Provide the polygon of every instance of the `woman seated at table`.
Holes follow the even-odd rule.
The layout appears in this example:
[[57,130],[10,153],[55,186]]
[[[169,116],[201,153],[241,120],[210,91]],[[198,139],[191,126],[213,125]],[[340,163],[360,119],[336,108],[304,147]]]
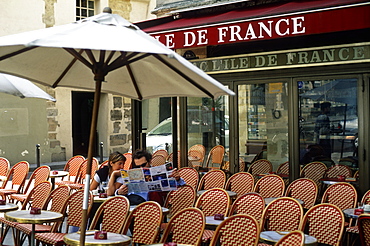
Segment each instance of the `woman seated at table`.
[[94,190],[98,188],[98,190],[102,191],[108,184],[111,176],[113,172],[119,172],[121,168],[122,169],[123,169],[126,159],[126,158],[122,153],[118,152],[112,152],[109,157],[108,164],[102,168],[96,171],[94,178],[91,183],[90,188],[90,190]]
[[[107,190],[108,195],[123,195],[128,196],[131,205],[131,200],[138,198],[137,200],[141,200],[139,199],[136,194],[128,194],[128,189],[127,185],[125,185],[123,180],[119,171],[112,172],[112,177],[109,181],[108,186],[108,192]],[[132,157],[132,168],[139,168],[150,167],[150,163],[152,158],[152,154],[145,150],[136,150]],[[155,201],[162,205],[164,204],[165,196],[166,198],[167,192],[165,191],[151,191],[145,194],[143,193],[139,194],[144,200],[148,200]],[[179,187],[186,184],[184,180],[180,176],[177,170],[174,169],[170,177],[174,177]],[[135,203],[139,203],[139,201],[135,201]]]

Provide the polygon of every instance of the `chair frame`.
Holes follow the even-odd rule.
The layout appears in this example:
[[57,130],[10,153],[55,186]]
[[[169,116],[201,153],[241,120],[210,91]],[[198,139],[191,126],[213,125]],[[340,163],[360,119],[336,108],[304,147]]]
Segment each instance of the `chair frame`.
[[[295,199],[290,197],[281,197],[274,200],[267,205],[263,212],[261,220],[261,230],[262,232],[266,226],[266,230],[271,231],[287,231],[298,230],[304,214],[302,205]],[[273,222],[275,224],[271,225],[269,224],[271,223],[270,216],[270,212],[273,212],[272,208],[278,204],[284,204],[284,201],[289,201],[290,204],[295,204],[293,205],[298,207],[297,208],[299,212],[298,216],[297,214],[296,228],[287,228],[291,226],[292,226],[292,221],[285,217],[283,219],[281,215],[290,215],[289,211],[291,211],[291,207],[286,207],[285,212],[286,213],[281,214],[281,213],[285,211],[280,211],[280,216],[279,217],[277,222],[276,217]],[[275,228],[278,224],[279,228]]]
[[[94,230],[101,216],[102,216],[102,220],[101,224],[102,226],[101,230],[114,233],[120,233],[123,227],[128,214],[129,214],[130,204],[129,199],[124,196],[116,196],[110,198],[106,200],[101,204],[96,212],[90,225],[90,230]],[[113,204],[115,209],[112,209],[112,211],[109,211],[109,207]]]
[[305,244],[305,236],[303,232],[298,230],[294,230],[296,231],[292,231],[282,237],[275,245],[276,246],[292,246],[290,245],[299,246],[304,246]]
[[[258,245],[260,230],[259,222],[252,216],[247,214],[239,214],[229,217],[222,222],[216,229],[215,233],[214,233],[209,246],[214,246],[219,245],[223,246],[242,245],[251,245],[255,246]],[[238,228],[239,230],[238,236],[232,235],[226,236],[226,238],[222,238],[222,242],[223,243],[219,244],[219,240],[223,235],[224,230],[232,231],[236,231]],[[247,230],[248,233],[245,232],[246,228],[240,224],[240,220],[245,220],[250,221],[245,224],[252,225],[253,229],[251,230]],[[252,237],[251,241],[253,242],[248,243],[244,241],[240,242],[242,235],[245,236],[247,235]]]
[[[214,188],[207,190],[202,194],[199,196],[194,206],[202,210],[206,217],[207,216],[213,216],[216,214],[222,214],[226,215],[228,213],[231,202],[230,203],[230,198],[228,194],[225,189],[219,188]],[[223,207],[221,203],[220,205],[218,202],[216,211],[211,211],[211,210],[208,206],[205,210],[203,206],[203,204],[208,200],[202,200],[206,197],[211,196],[208,194],[212,194],[213,193],[218,193],[217,197],[219,198],[221,193],[226,197],[226,201]],[[212,205],[216,205],[217,204],[212,204]]]
[[[23,190],[24,186],[29,170],[29,163],[26,161],[21,161],[17,163],[9,170],[6,180],[3,183],[1,189],[0,187],[0,192],[4,192],[4,193],[0,195],[2,196],[4,200],[8,194],[21,193]],[[23,172],[23,168],[26,168],[25,172],[19,177],[17,176],[19,175],[17,170],[21,166]],[[8,190],[7,185],[10,181],[11,183],[11,186]],[[14,189],[14,185],[18,185],[18,189]],[[10,192],[6,194],[5,193],[6,191]],[[12,177],[11,181],[10,180],[11,176]],[[26,167],[22,167],[24,165]]]
[[237,193],[237,197],[253,191],[254,187],[254,183],[255,183],[253,175],[247,172],[238,172],[229,177],[225,185],[225,190],[229,190]]
[[[285,196],[290,197],[301,199],[304,203],[303,207],[307,209],[308,209],[314,206],[316,202],[318,194],[318,189],[317,185],[313,180],[306,178],[299,178],[290,183],[286,190],[285,195]],[[311,184],[314,190],[312,198],[310,195],[308,198],[307,187],[305,186],[301,188],[306,188],[301,192],[302,194],[302,196],[297,196],[291,193],[295,191],[295,186],[298,185],[300,184],[298,183],[303,183],[305,182]]]
[[[226,174],[221,170],[212,170],[210,171],[209,171],[201,177],[201,178],[198,185],[197,191],[201,190],[205,190],[213,188],[224,188],[226,181]],[[214,174],[221,176],[219,177],[220,178],[215,180],[214,178],[213,178]],[[211,179],[209,178],[210,176],[211,178]]]
[[[265,208],[266,207],[264,198],[259,194],[254,192],[252,192],[240,196],[234,201],[229,210],[229,212],[228,216],[233,216],[231,215],[243,213],[244,214],[248,214],[252,216],[259,222],[261,220],[263,212]],[[240,204],[244,201],[248,203],[245,205],[249,208],[247,213],[243,204]],[[239,213],[240,206],[242,211],[240,212]],[[252,209],[253,211],[249,210]]]
[[[172,241],[179,244],[200,245],[205,227],[205,217],[202,211],[198,208],[190,207],[179,211],[173,215],[168,224],[168,225],[164,231],[159,243],[165,243],[170,235],[171,233]],[[187,223],[188,228],[181,228],[181,231],[177,226],[179,221],[184,223],[183,219],[185,219]],[[189,237],[186,239],[180,236]],[[199,222],[198,224],[195,222]]]
[[[197,170],[191,167],[183,167],[178,170],[179,174],[184,180],[186,183],[186,184],[191,186],[195,189],[197,189],[199,182],[199,174]],[[195,179],[193,181],[193,175]]]
[[[213,147],[208,154],[206,162],[206,167],[210,167],[210,164],[212,164],[212,167],[210,168],[216,168],[220,169],[222,168],[225,152],[225,147],[221,145],[217,145]],[[215,157],[218,158],[220,159],[213,162],[213,156],[214,156],[217,151],[221,151],[220,156]],[[214,164],[219,164],[219,167],[214,167]]]
[[[370,243],[370,236],[369,232],[370,226],[369,228],[370,222],[370,216],[367,214],[361,214],[358,218],[359,235],[360,239],[361,245],[369,245]],[[365,227],[366,225],[366,229]]]
[[[299,230],[306,231],[306,227],[308,226],[310,227],[310,218],[311,214],[319,210],[320,214],[315,214],[314,218],[318,221],[316,222],[320,227],[315,231],[311,228],[308,228],[309,233],[308,234],[315,237],[318,241],[318,243],[324,243],[335,246],[341,246],[341,241],[343,234],[345,219],[342,210],[338,206],[331,204],[326,203],[322,203],[314,206],[307,211],[304,216]],[[332,216],[327,216],[326,218],[322,215],[329,215],[330,209],[333,210],[340,219],[338,224],[340,228],[333,231],[333,224],[330,225],[330,236],[326,237],[323,235],[324,229],[323,231],[322,225],[323,221],[327,222],[331,222]]]
[[[274,197],[279,197],[283,196],[285,189],[285,183],[283,179],[279,176],[274,174],[272,174],[264,176],[258,180],[254,187],[253,193],[254,192],[256,192],[260,194],[265,198]],[[279,189],[280,190],[278,194],[272,194],[273,192],[271,185],[270,187],[271,188],[267,189],[268,193],[266,193],[266,188],[268,188],[261,185],[261,184],[265,184],[266,180],[272,179],[279,180],[279,182],[281,186]],[[272,182],[268,182],[269,184]],[[261,191],[261,187],[263,188]]]
[[[133,211],[131,211],[125,222],[125,224],[122,229],[121,234],[126,235],[131,226],[132,222],[134,228],[132,238],[132,243],[151,244],[155,243],[158,237],[159,231],[163,216],[161,206],[156,202],[151,201],[147,201],[140,204],[135,207]],[[146,207],[150,208],[150,211],[159,214],[158,218],[152,216],[150,222],[154,221],[150,228],[145,228],[147,231],[141,234],[137,237],[135,231],[135,222],[137,222],[140,227],[148,225],[148,221],[142,217],[140,217],[144,215],[136,216],[141,211],[145,211]]]

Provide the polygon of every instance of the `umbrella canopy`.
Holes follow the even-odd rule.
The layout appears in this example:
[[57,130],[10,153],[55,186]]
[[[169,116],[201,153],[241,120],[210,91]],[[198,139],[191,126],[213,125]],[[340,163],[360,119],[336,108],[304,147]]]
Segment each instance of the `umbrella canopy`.
[[61,86],[91,90],[95,90],[93,110],[89,141],[84,203],[83,204],[83,221],[81,229],[80,245],[84,245],[85,232],[87,220],[88,194],[95,134],[97,122],[100,96],[101,91],[108,92],[139,100],[156,97],[185,96],[198,97],[217,97],[223,95],[234,95],[234,93],[177,54],[118,15],[103,13],[71,24],[7,36],[0,37],[0,71],[26,78],[45,85],[50,85],[54,87]]
[[0,73],[0,92],[6,93],[9,94],[23,98],[29,97],[36,98],[40,98],[52,101],[56,101],[54,98],[38,87],[28,80],[14,76]]
[[44,85],[70,87],[91,90],[96,90],[92,75],[100,76],[105,81],[102,86],[102,91],[140,100],[156,97],[186,96],[199,97],[215,97],[234,93],[196,67],[182,57],[139,29],[135,26],[118,15],[106,13],[98,15],[70,24],[7,36],[0,38],[0,71],[29,79]]

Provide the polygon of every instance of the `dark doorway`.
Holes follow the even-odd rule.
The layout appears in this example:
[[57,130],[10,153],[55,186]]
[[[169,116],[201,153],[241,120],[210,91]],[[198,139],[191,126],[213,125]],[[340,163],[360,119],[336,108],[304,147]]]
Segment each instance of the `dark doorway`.
[[[72,127],[73,149],[73,155],[82,155],[87,157],[90,131],[92,113],[94,97],[94,93],[88,92],[72,92]],[[93,154],[96,157],[96,147]],[[93,145],[96,146],[96,143]]]

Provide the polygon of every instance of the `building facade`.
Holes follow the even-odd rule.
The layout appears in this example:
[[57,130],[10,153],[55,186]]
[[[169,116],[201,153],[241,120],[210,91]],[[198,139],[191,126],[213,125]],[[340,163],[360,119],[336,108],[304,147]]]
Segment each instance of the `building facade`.
[[[22,99],[6,94],[1,94],[0,101],[0,155],[7,158],[13,164],[24,160],[36,164],[36,145],[40,144],[41,163],[64,161],[77,154],[87,156],[87,149],[93,92],[81,91],[73,89],[61,88],[53,89],[38,85],[55,98],[57,102],[50,102],[40,99],[27,98]],[[110,6],[115,13],[133,22],[150,19],[156,17],[149,11],[155,7],[152,2],[144,0],[136,1],[104,0],[57,1],[53,0],[10,1],[0,0],[0,7],[2,8],[0,36],[8,35],[70,23],[86,17],[101,13],[104,7]],[[131,100],[118,96],[103,93],[100,107],[95,156],[100,155],[100,142],[103,143],[104,157],[108,156],[110,152],[117,150],[126,153],[131,147]]]
[[[348,164],[354,173],[359,170],[361,192],[370,189],[368,155],[370,149],[369,132],[366,126],[369,124],[370,21],[369,17],[370,5],[369,1],[353,0],[338,0],[334,1],[275,1],[193,2],[187,6],[183,6],[184,2],[168,2],[156,7],[155,13],[161,16],[157,19],[136,24],[168,47],[174,49],[200,68],[237,93],[236,97],[226,97],[213,104],[213,110],[221,116],[222,128],[226,136],[221,137],[221,142],[227,147],[229,160],[236,171],[240,159],[251,161],[258,154],[271,161],[275,171],[285,160],[290,162],[290,179],[299,177],[301,166],[316,158],[330,165],[330,162]],[[188,131],[183,136],[188,140],[192,138],[191,125],[203,121],[193,118],[195,108],[204,115],[205,102],[189,98],[183,104]],[[205,142],[204,131],[202,135],[197,134],[199,141]],[[309,150],[319,148],[319,153],[314,153]]]

